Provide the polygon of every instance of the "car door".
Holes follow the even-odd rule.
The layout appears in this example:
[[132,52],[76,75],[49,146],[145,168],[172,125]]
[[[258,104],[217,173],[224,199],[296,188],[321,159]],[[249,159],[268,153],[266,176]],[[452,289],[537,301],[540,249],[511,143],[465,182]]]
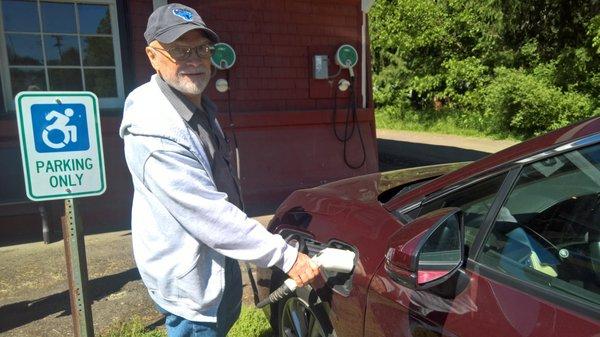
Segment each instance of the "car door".
[[433,291],[414,291],[393,281],[382,266],[372,280],[368,296],[365,329],[366,336],[573,336],[597,336],[600,332],[600,177],[600,145],[592,145],[558,154],[548,155],[520,162],[511,171],[485,179],[432,200],[413,212],[412,217],[443,207],[459,207],[464,210],[466,246],[469,251],[469,258],[464,271],[469,280],[467,286],[454,296],[440,295]]

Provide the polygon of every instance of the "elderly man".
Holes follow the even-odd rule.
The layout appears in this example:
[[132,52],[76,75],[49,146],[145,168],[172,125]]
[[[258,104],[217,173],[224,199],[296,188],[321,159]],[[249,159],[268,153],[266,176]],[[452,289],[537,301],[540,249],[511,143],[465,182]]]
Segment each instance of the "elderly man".
[[214,43],[219,41],[217,34],[208,28],[195,10],[181,4],[169,4],[158,8],[149,17],[145,37],[148,44],[145,50],[149,60],[156,73],[148,82],[135,89],[126,99],[120,134],[124,140],[126,160],[132,176],[134,191],[132,211],[132,236],[135,259],[142,278],[159,310],[166,315],[166,325],[169,336],[225,336],[239,315],[242,289],[240,271],[237,260],[249,261],[263,267],[276,266],[285,272],[301,286],[315,278],[320,272],[308,257],[287,244],[280,236],[271,234],[242,211],[242,199],[235,171],[230,161],[230,148],[216,118],[216,107],[203,93],[211,77],[211,57]]

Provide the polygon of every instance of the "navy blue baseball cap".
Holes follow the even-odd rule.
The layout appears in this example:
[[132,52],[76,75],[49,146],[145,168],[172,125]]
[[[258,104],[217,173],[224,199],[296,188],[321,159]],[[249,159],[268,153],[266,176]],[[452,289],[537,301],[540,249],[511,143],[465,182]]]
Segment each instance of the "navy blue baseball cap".
[[176,3],[171,3],[160,7],[153,11],[148,20],[146,29],[144,36],[148,44],[153,41],[156,40],[162,43],[171,43],[187,32],[196,29],[200,29],[205,32],[206,36],[215,43],[219,42],[219,37],[214,31],[208,28],[198,13],[193,9],[184,5]]

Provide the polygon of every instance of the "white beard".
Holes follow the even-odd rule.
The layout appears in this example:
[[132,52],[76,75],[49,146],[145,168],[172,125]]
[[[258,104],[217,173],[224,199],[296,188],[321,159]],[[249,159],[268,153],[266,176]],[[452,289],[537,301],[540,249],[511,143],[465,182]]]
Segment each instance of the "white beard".
[[169,79],[165,79],[167,83],[177,90],[184,94],[193,95],[200,95],[208,85],[208,79],[203,78],[198,81],[192,81],[191,79],[184,77],[186,75],[182,75],[178,77],[173,82]]

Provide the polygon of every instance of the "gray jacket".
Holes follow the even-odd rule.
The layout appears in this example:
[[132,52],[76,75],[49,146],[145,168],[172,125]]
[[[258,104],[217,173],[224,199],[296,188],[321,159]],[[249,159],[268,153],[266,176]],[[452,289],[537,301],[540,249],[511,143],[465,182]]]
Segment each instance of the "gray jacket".
[[132,176],[134,191],[132,210],[132,237],[135,260],[142,278],[153,300],[165,310],[192,321],[215,322],[218,306],[223,295],[225,256],[235,259],[249,261],[261,267],[277,266],[285,272],[290,271],[298,252],[278,235],[273,235],[235,206],[227,201],[227,195],[218,191],[215,186],[208,159],[198,138],[193,129],[189,127],[160,90],[154,76],[150,81],[134,90],[126,99],[120,135],[124,140],[126,161]]

